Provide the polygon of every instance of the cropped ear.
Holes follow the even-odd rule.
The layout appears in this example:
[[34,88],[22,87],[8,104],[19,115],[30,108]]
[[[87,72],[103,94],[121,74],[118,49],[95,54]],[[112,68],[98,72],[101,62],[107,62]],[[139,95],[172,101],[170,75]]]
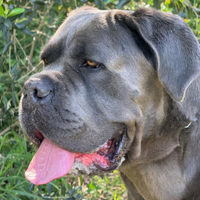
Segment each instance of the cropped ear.
[[131,30],[132,33],[137,45],[141,48],[145,56],[150,59],[153,65],[157,72],[159,79],[163,85],[166,90],[174,100],[179,101],[183,101],[185,94],[187,88],[192,82],[200,73],[200,47],[198,42],[195,36],[189,27],[179,16],[168,13],[164,13],[153,9],[139,9],[133,12],[119,11],[115,13],[115,19],[122,25],[124,25]]

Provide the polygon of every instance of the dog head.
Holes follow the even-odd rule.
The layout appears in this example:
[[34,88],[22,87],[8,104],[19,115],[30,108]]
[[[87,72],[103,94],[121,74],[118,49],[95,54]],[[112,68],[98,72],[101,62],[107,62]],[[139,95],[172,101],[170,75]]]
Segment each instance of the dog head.
[[[165,119],[168,106],[168,100],[183,101],[186,90],[199,74],[199,48],[198,43],[188,26],[177,16],[160,12],[155,10],[141,9],[134,12],[126,11],[102,11],[90,8],[84,8],[72,12],[60,27],[41,53],[41,58],[44,62],[44,70],[32,76],[25,84],[20,106],[20,121],[23,128],[34,144],[40,146],[39,150],[29,168],[26,175],[34,184],[42,184],[67,173],[78,174],[84,173],[89,174],[96,174],[103,171],[111,171],[120,166],[124,159],[136,159],[140,157],[142,140],[155,132],[155,125],[160,128]],[[177,143],[174,135],[166,145],[170,144],[168,148],[173,148]]]

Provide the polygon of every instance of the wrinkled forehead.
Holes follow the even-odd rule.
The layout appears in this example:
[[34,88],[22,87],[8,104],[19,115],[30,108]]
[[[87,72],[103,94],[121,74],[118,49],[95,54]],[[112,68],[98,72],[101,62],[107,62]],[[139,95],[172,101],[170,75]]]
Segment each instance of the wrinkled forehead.
[[70,40],[72,36],[73,37],[75,33],[77,34],[78,32],[76,31],[80,31],[85,29],[89,27],[89,25],[91,29],[93,27],[95,30],[95,27],[106,26],[106,23],[105,16],[107,12],[108,11],[102,11],[98,10],[94,9],[96,10],[86,10],[72,13],[62,24],[51,39],[50,43],[54,43],[58,42],[62,37],[62,39],[67,38],[65,39]]
[[[70,53],[71,55],[78,56],[79,52],[86,52],[91,55],[94,53],[93,50],[99,51],[113,45],[111,43],[117,44],[121,40],[117,36],[115,23],[114,16],[114,11],[102,11],[95,9],[93,10],[88,10],[76,11],[69,16],[59,28],[44,49],[41,55],[41,58],[48,58],[54,60],[58,59],[64,52]],[[115,37],[112,35],[115,34]]]
[[97,37],[102,34],[102,30],[100,34],[100,29],[106,29],[107,25],[108,27],[105,17],[107,11],[102,11],[95,9],[93,10],[84,10],[76,11],[72,12],[69,16],[62,24],[56,32],[48,43],[43,50],[41,57],[49,57],[48,54],[55,53],[59,55],[62,52],[64,52],[65,48],[70,46],[72,41],[75,39],[77,44],[81,38],[84,39],[85,42],[93,37]]

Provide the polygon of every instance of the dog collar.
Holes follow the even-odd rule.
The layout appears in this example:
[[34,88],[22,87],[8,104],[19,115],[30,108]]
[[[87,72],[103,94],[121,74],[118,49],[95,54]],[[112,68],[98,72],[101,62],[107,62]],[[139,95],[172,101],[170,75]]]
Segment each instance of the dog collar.
[[185,129],[189,128],[192,122],[190,122],[186,127],[185,125]]

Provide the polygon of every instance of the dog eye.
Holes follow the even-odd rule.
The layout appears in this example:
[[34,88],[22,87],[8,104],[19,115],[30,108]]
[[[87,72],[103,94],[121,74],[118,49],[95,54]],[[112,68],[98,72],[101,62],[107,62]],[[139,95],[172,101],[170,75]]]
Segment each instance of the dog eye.
[[87,60],[84,64],[85,67],[97,68],[102,64],[99,63]]
[[48,61],[45,57],[43,60],[42,58],[44,65],[46,65],[48,64]]

